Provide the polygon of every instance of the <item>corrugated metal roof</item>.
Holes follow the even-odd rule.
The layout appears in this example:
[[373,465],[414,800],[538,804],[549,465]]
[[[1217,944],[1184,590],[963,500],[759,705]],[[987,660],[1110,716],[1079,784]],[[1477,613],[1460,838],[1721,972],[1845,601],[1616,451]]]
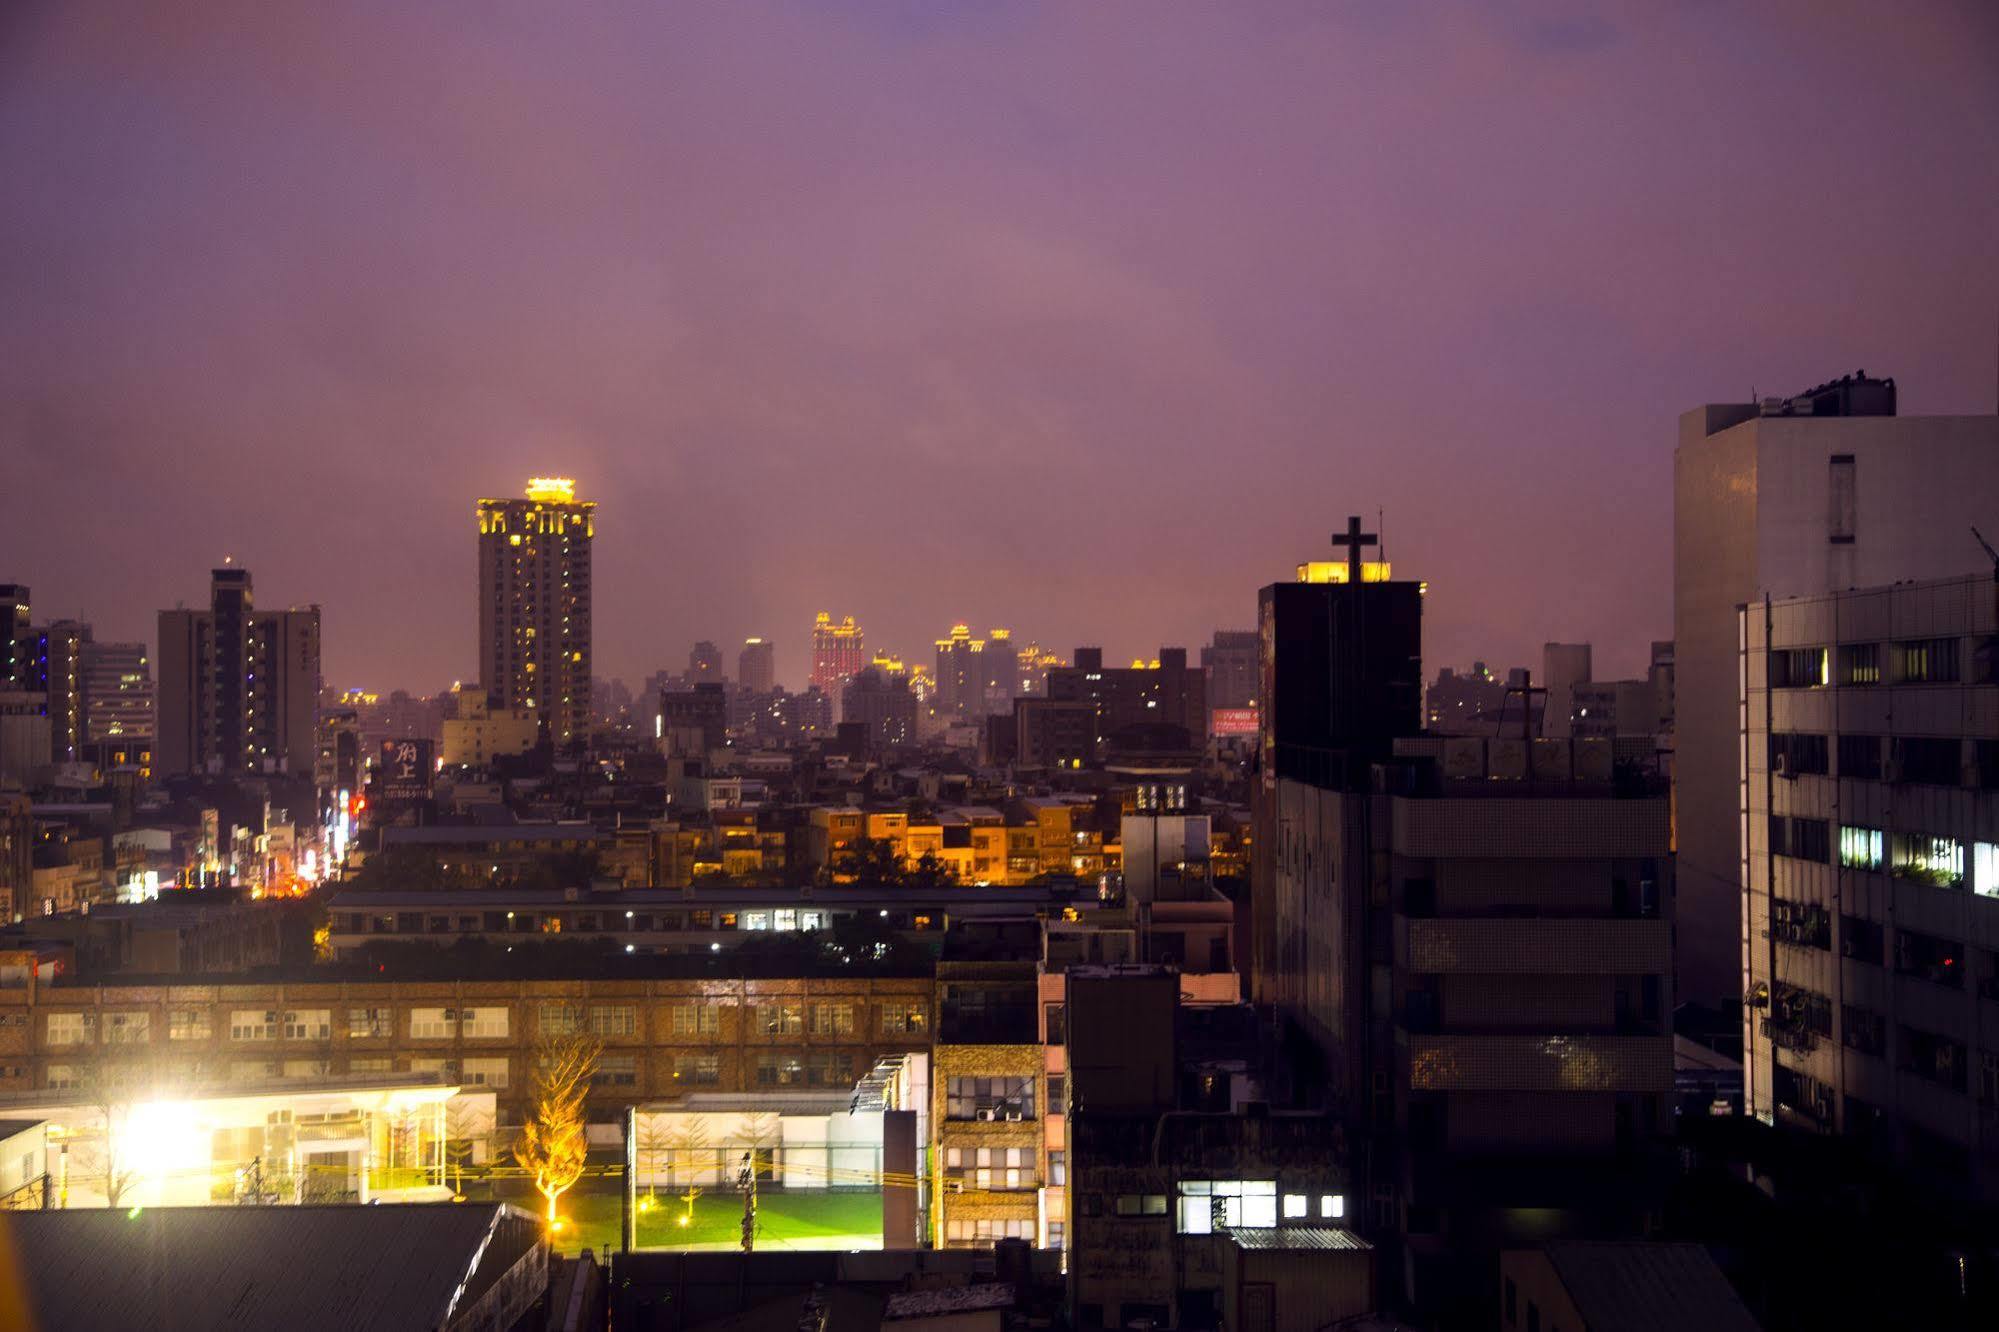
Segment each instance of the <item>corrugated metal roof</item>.
[[1759,1326],[1703,1246],[1685,1243],[1617,1242],[1567,1242],[1548,1245],[1544,1252],[1592,1332],[1676,1332],[1695,1327],[1704,1332],[1759,1332]]
[[[20,1298],[33,1326],[48,1329],[143,1327],[155,1332],[228,1327],[274,1328],[297,1332],[438,1328],[477,1259],[482,1271],[468,1288],[475,1293],[526,1253],[539,1236],[532,1218],[499,1205],[434,1205],[201,1207],[0,1213],[0,1242],[23,1283]],[[482,1259],[479,1252],[490,1230],[496,1232]]]
[[1287,1227],[1274,1229],[1237,1229],[1229,1232],[1229,1236],[1241,1249],[1274,1250],[1336,1250],[1363,1251],[1373,1248],[1370,1244],[1352,1231],[1331,1227]]
[[889,1296],[882,1312],[883,1321],[1010,1308],[1015,1304],[1015,1288],[1011,1283],[995,1282],[948,1288],[900,1292]]

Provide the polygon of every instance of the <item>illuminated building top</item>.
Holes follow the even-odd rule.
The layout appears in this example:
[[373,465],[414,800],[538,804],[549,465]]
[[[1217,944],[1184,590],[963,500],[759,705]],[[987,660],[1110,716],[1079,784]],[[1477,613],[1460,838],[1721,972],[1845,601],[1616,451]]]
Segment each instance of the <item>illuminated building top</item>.
[[575,502],[575,483],[572,478],[536,477],[528,480],[525,493],[528,499],[539,502],[568,504]]
[[[1296,569],[1297,581],[1309,583],[1324,583],[1345,584],[1351,580],[1350,562],[1342,561],[1313,561],[1297,564]],[[1360,564],[1362,583],[1377,583],[1391,581],[1392,574],[1391,565],[1384,561],[1367,561]]]

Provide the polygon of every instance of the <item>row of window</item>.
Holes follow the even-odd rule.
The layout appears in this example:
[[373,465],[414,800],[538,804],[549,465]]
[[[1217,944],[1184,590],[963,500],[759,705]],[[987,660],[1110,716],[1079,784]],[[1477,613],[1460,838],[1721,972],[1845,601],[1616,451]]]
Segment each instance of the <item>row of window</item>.
[[[1849,779],[1886,780],[1899,784],[1957,787],[1966,783],[1985,789],[1999,789],[1999,740],[1975,740],[1975,764],[1967,774],[1961,740],[1953,737],[1887,737],[1869,734],[1841,734],[1837,743],[1838,776]],[[1832,775],[1828,738],[1820,733],[1772,732],[1768,738],[1770,772],[1777,776]]]
[[[1977,895],[1999,897],[1999,843],[1965,843],[1958,839],[1917,832],[1890,832],[1863,825],[1842,824],[1837,831],[1837,862],[1842,868],[1886,872],[1893,876],[1953,889],[1971,888]],[[1827,820],[1793,815],[1770,815],[1769,823],[1770,854],[1823,864],[1831,862],[1833,847],[1832,824]]]
[[[153,1036],[151,1012],[85,1012],[48,1013],[45,1038],[50,1046],[148,1043]],[[773,1035],[852,1036],[857,1029],[855,1004],[816,1003],[764,1003],[750,1007],[750,1030]],[[410,1039],[505,1040],[511,1035],[510,1010],[505,1006],[417,1007],[408,1011]],[[228,1039],[239,1042],[332,1040],[335,1010],[324,1009],[232,1010],[228,1020]],[[640,1031],[637,1005],[547,1003],[538,1006],[537,1029],[552,1036],[587,1032],[601,1038],[633,1037]],[[676,1037],[719,1035],[719,1005],[683,1004],[668,1008],[667,1028]],[[350,1007],[345,1028],[349,1039],[388,1039],[394,1035],[395,1011],[386,1007]],[[175,1041],[209,1040],[214,1034],[213,1018],[208,1008],[171,1009],[167,1015],[168,1039]],[[884,1035],[922,1035],[928,1027],[926,1007],[896,1003],[881,1010]]]
[[[654,912],[499,911],[459,912],[336,913],[341,933],[356,934],[593,932],[628,933],[696,931],[808,932],[832,928],[833,913],[815,909],[782,908],[739,912],[705,910]],[[894,917],[897,925],[917,929],[931,928],[932,916]]]
[[1036,1080],[1032,1077],[954,1077],[947,1080],[946,1118],[957,1120],[1033,1120],[1036,1116]]
[[1777,649],[1769,653],[1769,682],[1772,688],[1811,688],[1828,686],[1836,679],[1841,686],[1864,687],[1890,683],[1952,683],[1960,681],[1960,640],[1956,638],[1926,638],[1882,644],[1873,642]]

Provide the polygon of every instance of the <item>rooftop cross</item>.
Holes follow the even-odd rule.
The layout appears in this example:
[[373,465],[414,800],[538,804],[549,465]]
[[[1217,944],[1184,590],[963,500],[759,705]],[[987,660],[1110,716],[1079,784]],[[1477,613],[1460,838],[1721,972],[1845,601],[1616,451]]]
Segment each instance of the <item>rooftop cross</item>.
[[1362,531],[1362,520],[1357,516],[1350,516],[1346,532],[1332,534],[1331,543],[1336,547],[1346,546],[1346,560],[1348,567],[1348,582],[1357,587],[1362,581],[1362,551],[1364,546],[1378,544],[1377,534]]

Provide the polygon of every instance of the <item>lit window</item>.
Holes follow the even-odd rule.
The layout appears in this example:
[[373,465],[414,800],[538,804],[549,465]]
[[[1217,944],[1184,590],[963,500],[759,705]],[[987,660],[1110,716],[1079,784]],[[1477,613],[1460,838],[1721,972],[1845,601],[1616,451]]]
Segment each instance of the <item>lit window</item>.
[[1324,1219],[1338,1219],[1344,1217],[1344,1199],[1342,1195],[1332,1194],[1322,1194],[1320,1198],[1319,1216]]
[[1306,1195],[1298,1194],[1284,1194],[1283,1199],[1283,1214],[1285,1218],[1302,1218],[1308,1216],[1308,1200]]

